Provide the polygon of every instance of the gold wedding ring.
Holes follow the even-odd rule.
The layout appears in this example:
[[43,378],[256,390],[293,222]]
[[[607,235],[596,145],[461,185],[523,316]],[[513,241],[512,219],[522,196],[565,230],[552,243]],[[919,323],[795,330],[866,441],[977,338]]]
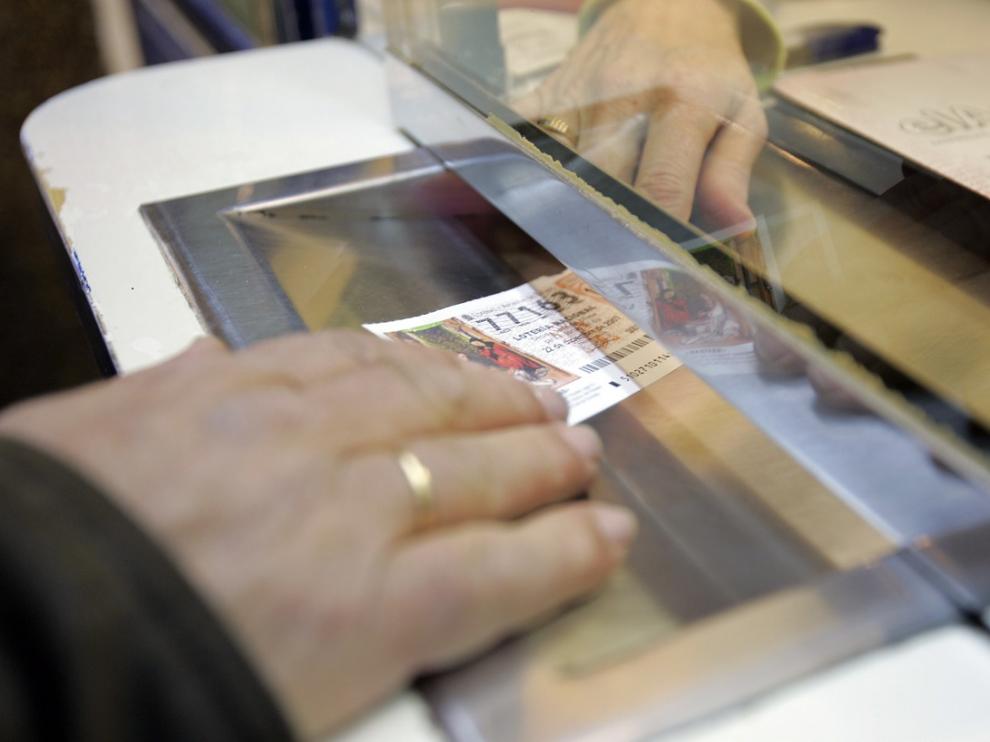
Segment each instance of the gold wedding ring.
[[416,524],[421,527],[428,525],[434,517],[435,503],[432,486],[432,475],[430,471],[415,454],[407,450],[401,450],[397,457],[397,462],[410,488],[414,504]]
[[554,116],[540,117],[536,122],[539,127],[549,132],[555,133],[570,141],[574,139],[570,125],[560,117]]

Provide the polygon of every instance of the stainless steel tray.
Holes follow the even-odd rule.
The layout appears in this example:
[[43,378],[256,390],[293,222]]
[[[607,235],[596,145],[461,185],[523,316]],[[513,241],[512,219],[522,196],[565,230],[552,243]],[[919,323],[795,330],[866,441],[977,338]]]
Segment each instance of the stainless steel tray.
[[[885,541],[837,498],[819,500],[815,518],[852,524],[844,549],[879,559],[866,566],[841,570],[832,555],[816,547],[780,513],[730,478],[700,471],[645,423],[638,401],[633,400],[593,420],[607,444],[604,474],[590,496],[624,503],[638,511],[643,527],[626,571],[597,598],[468,666],[422,682],[444,726],[458,739],[625,738],[676,727],[833,663],[960,617],[955,604],[912,567],[914,556],[875,546]],[[494,292],[561,267],[551,255],[424,149],[407,154],[144,206],[142,211],[205,325],[235,347],[287,332],[346,327],[421,313]],[[507,155],[499,148],[473,156],[477,170]],[[728,407],[712,393],[710,404]]]

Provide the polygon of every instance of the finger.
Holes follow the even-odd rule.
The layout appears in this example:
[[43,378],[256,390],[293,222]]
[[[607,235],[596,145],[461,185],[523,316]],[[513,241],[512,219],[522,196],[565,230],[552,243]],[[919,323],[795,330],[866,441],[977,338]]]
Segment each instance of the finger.
[[767,139],[767,122],[762,108],[755,97],[748,97],[737,115],[719,131],[704,161],[699,178],[697,193],[699,211],[712,229],[720,229],[743,225],[754,228],[752,212],[748,204],[752,169]]
[[402,616],[386,628],[396,655],[416,669],[428,669],[451,663],[485,647],[503,635],[523,627],[600,584],[624,558],[636,531],[635,520],[629,511],[609,505],[584,503],[559,507],[512,525],[493,524],[473,525],[426,536],[402,548],[394,557],[385,590],[383,616]]
[[699,174],[706,151],[718,128],[719,120],[708,108],[683,102],[676,102],[670,106],[662,108],[652,114],[635,185],[656,203],[676,217],[685,221],[690,218]]
[[374,497],[381,498],[381,518],[401,534],[424,527],[434,528],[474,519],[504,518],[518,516],[550,503],[577,495],[587,486],[597,470],[603,446],[595,431],[585,426],[571,427],[561,424],[520,427],[482,434],[419,440],[405,449],[416,456],[429,473],[432,505],[428,513],[424,513],[393,453],[373,455],[361,458],[349,466],[347,475],[356,486],[341,491],[369,492],[368,482],[376,482]]
[[610,175],[623,183],[632,184],[647,128],[647,117],[634,105],[613,101],[594,106],[589,111],[582,129],[578,151],[585,158]]

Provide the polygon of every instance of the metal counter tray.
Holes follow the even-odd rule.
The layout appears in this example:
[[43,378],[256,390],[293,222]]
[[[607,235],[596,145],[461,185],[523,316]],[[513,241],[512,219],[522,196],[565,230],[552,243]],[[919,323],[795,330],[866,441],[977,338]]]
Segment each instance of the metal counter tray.
[[[624,503],[638,512],[643,527],[627,568],[604,593],[537,631],[520,638],[468,666],[423,681],[423,687],[447,730],[459,739],[627,738],[684,724],[836,662],[958,618],[953,604],[895,553],[859,570],[837,571],[764,504],[702,481],[622,404],[593,420],[607,444],[603,475],[590,496]],[[143,214],[205,326],[236,348],[283,333],[362,324],[414,315],[496,292],[560,268],[559,262],[423,149],[409,154],[231,188],[143,207]],[[611,703],[597,703],[607,689]]]

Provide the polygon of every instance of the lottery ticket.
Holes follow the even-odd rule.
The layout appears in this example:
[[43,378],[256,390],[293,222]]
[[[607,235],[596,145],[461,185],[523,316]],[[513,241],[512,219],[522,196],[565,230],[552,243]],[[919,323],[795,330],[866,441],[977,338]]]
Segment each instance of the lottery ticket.
[[452,352],[469,361],[501,370],[528,384],[556,389],[567,400],[570,410],[568,422],[576,424],[620,402],[678,368],[681,363],[638,326],[569,270],[556,275],[540,278],[510,290],[415,317],[364,326],[374,334],[393,341],[415,343]]

